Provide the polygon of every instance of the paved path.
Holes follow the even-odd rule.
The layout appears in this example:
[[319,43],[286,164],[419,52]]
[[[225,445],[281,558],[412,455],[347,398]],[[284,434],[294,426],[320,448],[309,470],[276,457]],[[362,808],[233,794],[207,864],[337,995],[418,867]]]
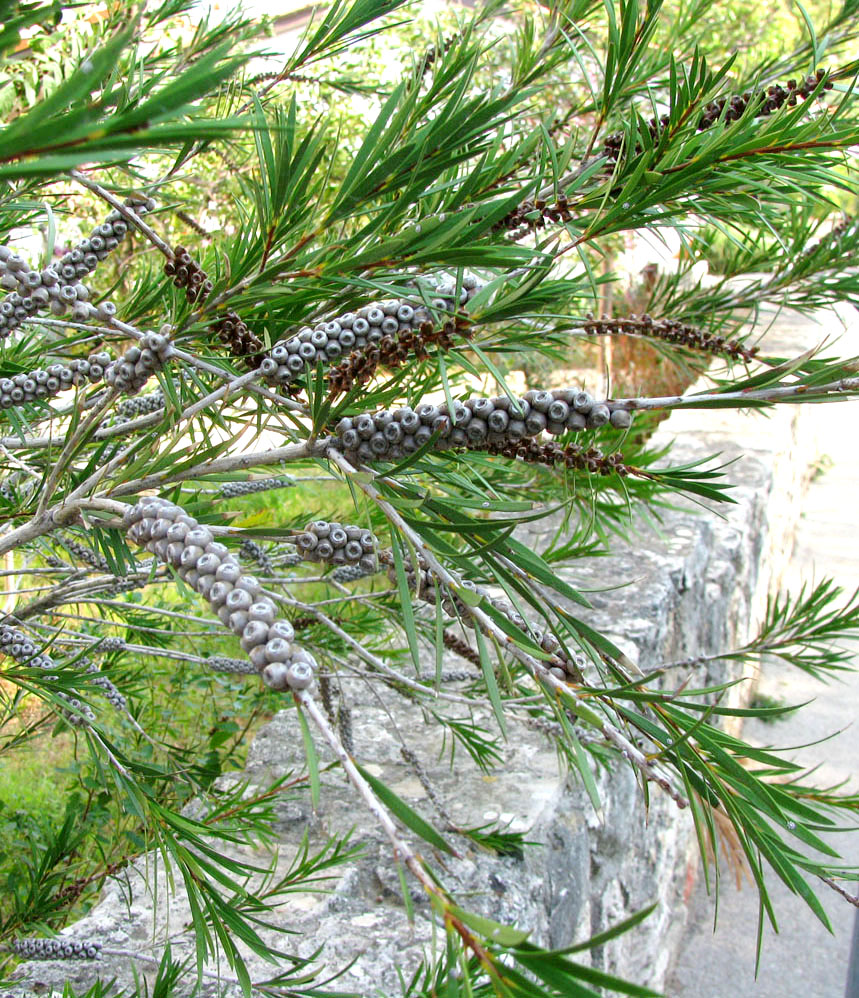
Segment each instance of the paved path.
[[[758,909],[756,891],[747,885],[739,892],[725,875],[720,893],[718,923],[713,933],[713,902],[699,882],[694,896],[685,942],[665,989],[668,998],[845,998],[848,958],[856,910],[834,895],[823,899],[835,932],[831,936],[804,904],[772,877],[772,895],[780,925],[779,935],[766,928],[760,969],[755,980],[755,958]],[[832,576],[850,593],[859,586],[859,406],[819,405],[807,414],[821,434],[821,449],[833,463],[810,484],[788,582],[792,589],[802,582]],[[777,666],[764,671],[759,691],[792,704],[814,700],[790,719],[775,724],[747,723],[743,735],[754,743],[765,745],[807,745],[850,725],[836,739],[802,749],[797,755],[810,764],[819,764],[818,778],[824,786],[848,779],[852,790],[859,790],[859,671],[847,674],[844,679],[824,685],[795,670]],[[846,861],[859,865],[859,834],[846,837],[842,847]],[[846,998],[859,998],[856,989]]]

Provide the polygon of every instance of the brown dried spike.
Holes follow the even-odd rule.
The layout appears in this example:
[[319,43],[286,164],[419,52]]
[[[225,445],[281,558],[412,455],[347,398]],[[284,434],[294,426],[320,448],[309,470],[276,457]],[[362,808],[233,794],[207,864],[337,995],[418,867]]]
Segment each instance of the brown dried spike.
[[468,321],[464,314],[459,314],[453,321],[448,320],[442,329],[436,329],[430,321],[424,321],[417,330],[404,331],[396,336],[392,334],[385,336],[376,344],[370,344],[354,352],[328,370],[329,398],[334,398],[351,388],[355,382],[362,384],[370,380],[380,366],[396,369],[413,357],[421,361],[429,356],[427,345],[435,343],[448,350],[454,345],[451,333],[455,331],[465,338],[470,336]]
[[443,642],[446,647],[479,668],[481,667],[480,655],[466,643],[449,630],[443,631]]
[[734,358],[740,357],[747,362],[752,360],[759,351],[758,347],[747,348],[739,340],[730,340],[685,324],[670,318],[655,320],[649,315],[638,316],[633,314],[628,317],[618,318],[603,317],[599,320],[589,315],[583,325],[585,332],[591,335],[635,335],[681,345],[715,354],[729,355]]

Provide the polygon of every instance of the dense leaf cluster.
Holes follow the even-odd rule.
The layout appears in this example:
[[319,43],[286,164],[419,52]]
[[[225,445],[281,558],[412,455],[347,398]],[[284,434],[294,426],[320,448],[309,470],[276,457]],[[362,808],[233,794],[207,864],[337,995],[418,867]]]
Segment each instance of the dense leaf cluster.
[[[342,670],[412,701],[486,772],[504,764],[499,742],[515,719],[543,730],[598,805],[596,768],[632,765],[643,793],[663,792],[692,813],[706,863],[728,836],[760,890],[762,919],[776,921],[767,886],[775,875],[826,921],[817,891],[849,876],[830,835],[857,812],[856,796],[818,788],[796,763],[726,733],[721,718],[773,711],[725,706],[726,687],[699,687],[701,659],[642,675],[613,643],[578,617],[589,604],[559,565],[609,551],[613,539],[680,500],[728,502],[730,480],[715,463],[679,464],[647,443],[654,416],[678,408],[756,408],[859,396],[856,360],[824,358],[814,343],[798,358],[772,357],[754,343],[757,308],[859,302],[856,222],[833,220],[833,204],[855,211],[859,115],[853,90],[857,0],[845,3],[794,49],[750,68],[706,59],[694,42],[708,4],[691,4],[680,17],[654,2],[573,0],[509,11],[497,0],[455,14],[456,23],[393,74],[366,55],[410,17],[399,0],[334,0],[289,53],[256,72],[268,45],[242,17],[195,21],[186,2],[101,6],[0,0],[0,56],[8,73],[54,44],[67,65],[45,78],[38,101],[12,101],[0,130],[0,476],[0,546],[11,582],[1,634],[0,754],[9,756],[55,721],[57,738],[77,738],[80,780],[56,827],[31,834],[0,900],[0,943],[17,956],[79,955],[34,934],[63,927],[77,905],[134,855],[155,848],[187,892],[199,973],[223,956],[231,971],[220,979],[272,995],[331,996],[323,952],[308,959],[274,950],[260,932],[286,893],[310,889],[355,855],[345,839],[301,850],[287,873],[242,858],[269,841],[278,796],[322,793],[317,743],[324,741],[392,843],[392,863],[423,886],[445,943],[436,959],[403,973],[405,995],[547,997],[653,993],[575,959],[636,926],[639,916],[580,945],[557,952],[463,907],[432,860],[457,836],[503,855],[521,855],[525,842],[503,829],[436,828],[438,814],[420,813],[355,758],[351,704],[333,693]],[[559,377],[548,389],[516,387],[511,373],[536,355],[562,365],[573,347],[601,335],[636,338],[711,379],[696,393],[599,398]],[[847,664],[838,641],[857,631],[857,603],[826,581],[810,591],[773,597],[759,632],[718,658],[749,660],[769,654],[821,678]],[[258,792],[216,778],[239,760],[252,725],[276,706],[297,711],[307,769]],[[677,271],[656,274],[635,310],[615,295],[610,261],[620,238],[671,229],[683,248]],[[189,969],[167,949],[127,955],[157,970],[156,993],[173,994]],[[559,525],[536,550],[518,540],[517,527],[552,517]],[[242,950],[279,962],[274,978],[251,981]],[[403,739],[402,755],[426,783],[418,752]],[[689,279],[703,260],[719,272],[706,283]],[[35,699],[42,713],[28,722],[22,707]],[[492,729],[470,713],[489,705]],[[363,58],[360,83],[344,66]],[[445,669],[447,653],[469,667]]]

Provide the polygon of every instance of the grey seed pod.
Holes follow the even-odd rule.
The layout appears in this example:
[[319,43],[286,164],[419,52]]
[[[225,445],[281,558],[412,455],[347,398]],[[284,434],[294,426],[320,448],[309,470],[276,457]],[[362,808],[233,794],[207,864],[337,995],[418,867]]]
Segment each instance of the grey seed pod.
[[373,415],[374,424],[379,430],[383,429],[388,425],[393,422],[393,415],[390,411],[384,410]]
[[168,529],[166,536],[169,541],[174,542],[181,542],[185,540],[190,528],[189,528],[187,524],[180,522],[174,522]]
[[511,419],[508,424],[507,431],[508,438],[514,441],[520,440],[526,435],[527,431],[525,422],[520,419]]
[[225,602],[226,607],[232,611],[236,611],[240,610],[245,611],[251,607],[253,600],[249,592],[240,588],[234,588],[227,596]]
[[289,668],[285,662],[278,662],[267,664],[262,672],[262,678],[266,685],[277,691],[284,691],[289,689]]
[[357,418],[354,423],[354,428],[360,437],[365,440],[369,440],[376,431],[375,422],[371,416],[364,415]]
[[401,424],[397,422],[390,422],[384,429],[383,433],[384,437],[389,443],[394,444],[400,443],[403,437],[403,429]]
[[361,317],[356,318],[352,326],[352,332],[357,336],[366,335],[370,329],[370,324],[365,318]]
[[268,638],[265,644],[265,656],[267,661],[272,662],[284,662],[288,661],[292,653],[292,643],[284,638],[277,636],[272,636],[270,631]]
[[343,530],[341,526],[332,526],[329,535],[329,540],[335,548],[343,547],[347,542],[348,538],[345,530]]
[[274,623],[276,616],[276,606],[269,598],[265,598],[252,603],[248,610],[248,616],[250,620],[258,620],[270,625]]
[[181,553],[180,563],[183,567],[190,568],[195,567],[200,557],[204,554],[204,550],[202,546],[193,544],[187,544],[186,538],[186,545]]
[[303,660],[293,660],[289,665],[287,672],[287,680],[288,684],[291,688],[300,690],[308,688],[312,685],[314,678],[314,672],[312,666],[307,662]]
[[318,557],[323,560],[327,560],[333,555],[334,549],[333,545],[326,539],[322,539],[318,544],[315,550]]
[[257,578],[248,574],[242,574],[236,584],[236,588],[242,589],[255,598],[262,594],[262,587]]
[[388,441],[383,433],[377,432],[372,435],[368,442],[370,448],[375,455],[382,456],[387,453],[389,446]]
[[213,535],[209,529],[203,526],[197,525],[188,532],[185,539],[187,544],[198,545],[203,548],[212,543],[214,539]]
[[567,402],[556,398],[548,407],[546,413],[548,420],[557,423],[564,423],[570,415],[570,407]]
[[499,409],[494,409],[487,418],[487,425],[490,431],[502,433],[506,430],[510,421],[507,411]]
[[294,630],[292,624],[288,621],[281,618],[276,621],[269,629],[269,637],[279,637],[290,643],[294,641]]
[[225,604],[227,597],[233,590],[233,585],[229,582],[220,580],[215,582],[211,589],[208,597],[210,602],[214,607],[219,608]]
[[413,436],[414,442],[417,448],[424,446],[429,442],[432,436],[433,432],[429,426],[422,425],[418,427]]
[[579,412],[572,412],[565,423],[567,429],[577,432],[584,430],[587,426],[587,417]]
[[153,540],[158,540],[166,537],[167,532],[172,524],[172,520],[166,518],[164,515],[165,510],[161,507],[158,517],[153,524],[151,532],[151,536]]
[[253,647],[266,644],[268,640],[270,629],[268,624],[260,620],[250,620],[242,631],[241,642],[243,650],[248,651]]
[[545,414],[549,411],[547,410],[554,400],[550,392],[543,391],[532,392],[525,395],[530,403],[532,408],[538,412]]
[[525,421],[525,427],[528,435],[536,435],[545,430],[547,423],[545,415],[538,411],[532,411]]
[[405,433],[412,434],[421,426],[421,421],[415,410],[407,409],[403,413],[399,421],[402,428]]
[[612,426],[619,429],[626,429],[630,427],[632,422],[632,415],[628,410],[620,409],[612,409],[610,419]]
[[[242,635],[245,628],[249,622],[249,617],[247,611],[242,610],[230,612],[228,616],[227,625],[232,631],[238,635]],[[224,606],[219,611],[219,615],[230,608]]]
[[308,531],[296,537],[296,545],[299,550],[307,552],[311,551],[317,546],[319,539],[316,534],[310,531]]
[[439,406],[427,403],[419,406],[416,410],[417,415],[423,424],[432,426],[433,422],[440,416]]
[[343,549],[346,559],[353,562],[359,561],[364,552],[362,547],[359,541],[354,540],[352,541],[348,541]]
[[575,394],[572,401],[573,406],[577,411],[586,415],[589,411],[593,403],[592,397],[586,392],[582,391]]
[[598,428],[609,422],[611,413],[608,407],[605,404],[599,403],[592,406],[587,418],[587,424],[589,428]]
[[263,669],[267,663],[265,656],[265,645],[256,645],[248,650],[246,653],[255,671]]
[[351,428],[341,433],[341,441],[343,448],[349,451],[354,451],[360,446],[361,438],[356,430]]
[[356,335],[351,329],[344,329],[339,336],[339,343],[345,350],[353,346],[356,341]]
[[233,560],[222,562],[215,572],[215,578],[219,581],[227,582],[231,584],[235,584],[241,576],[241,567]]
[[487,423],[478,418],[472,418],[465,429],[466,438],[469,442],[476,443],[480,443],[486,438],[488,430]]
[[182,562],[182,558],[185,556],[186,550],[183,543],[179,542],[168,542],[166,552],[166,560],[176,567],[181,565],[186,568],[194,567],[190,562]]

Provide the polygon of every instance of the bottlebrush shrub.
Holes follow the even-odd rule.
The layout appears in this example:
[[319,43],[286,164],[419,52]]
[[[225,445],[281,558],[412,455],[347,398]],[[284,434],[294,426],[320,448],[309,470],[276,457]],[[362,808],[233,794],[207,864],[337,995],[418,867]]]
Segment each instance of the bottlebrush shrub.
[[[857,397],[856,365],[809,349],[797,358],[771,357],[759,340],[761,306],[859,303],[858,226],[826,216],[835,197],[856,197],[855,162],[843,154],[859,143],[850,4],[794,50],[741,74],[728,56],[715,68],[690,47],[693,36],[658,3],[567,3],[493,17],[495,4],[464,9],[422,54],[398,43],[412,14],[399,0],[337,2],[271,70],[244,79],[246,60],[271,42],[240,17],[188,33],[175,4],[150,4],[131,22],[123,5],[82,5],[80,18],[55,23],[55,5],[34,0],[2,22],[2,70],[12,76],[54,51],[62,73],[44,75],[39,101],[26,104],[6,87],[0,159],[0,541],[6,587],[0,633],[0,749],[8,757],[47,726],[22,710],[36,700],[59,734],[73,729],[80,772],[60,827],[27,838],[27,888],[0,895],[1,974],[24,958],[94,959],[95,943],[50,938],[135,851],[154,847],[189,893],[199,969],[252,990],[255,984],[300,998],[327,993],[337,967],[323,950],[310,962],[287,956],[261,932],[279,899],[256,884],[257,863],[229,858],[222,841],[255,848],[270,841],[272,795],[226,790],[215,777],[235,763],[264,711],[294,709],[303,728],[308,761],[291,792],[319,793],[316,743],[325,742],[392,844],[390,862],[423,886],[445,945],[441,957],[405,970],[410,998],[650,993],[525,939],[530,926],[494,926],[453,895],[432,850],[447,847],[432,822],[448,820],[434,791],[420,816],[389,788],[365,780],[352,735],[356,708],[340,690],[339,670],[359,673],[385,700],[407,695],[487,768],[502,766],[506,721],[520,718],[552,739],[569,768],[591,786],[594,766],[631,766],[642,788],[690,809],[709,865],[723,842],[744,853],[770,918],[769,884],[778,877],[825,919],[818,897],[849,875],[827,833],[856,810],[856,796],[818,790],[775,750],[761,757],[720,729],[722,689],[696,695],[696,664],[643,677],[611,641],[565,608],[589,603],[574,585],[576,558],[609,552],[612,540],[684,496],[713,507],[729,501],[730,466],[681,464],[647,444],[656,419],[674,408],[759,408]],[[837,641],[859,626],[859,605],[828,582],[773,599],[760,631],[727,653],[737,661],[771,655],[822,678],[848,663]],[[509,372],[547,359],[569,369],[571,345],[603,336],[639,336],[661,360],[698,358],[711,383],[695,395],[619,397],[614,369],[599,391],[560,375],[522,389]],[[632,315],[610,271],[617,238],[677,229],[685,249],[677,274],[662,274]],[[309,889],[353,855],[342,840],[295,861],[288,888]],[[136,966],[160,965],[159,993],[182,992],[185,967],[144,945],[121,954]],[[516,528],[562,508],[567,515],[556,541],[520,543]],[[723,274],[703,283],[687,277],[719,238],[729,238]],[[428,787],[422,732],[399,732],[403,757]],[[242,951],[280,963],[272,984],[250,981]],[[194,797],[213,820],[195,820]]]

